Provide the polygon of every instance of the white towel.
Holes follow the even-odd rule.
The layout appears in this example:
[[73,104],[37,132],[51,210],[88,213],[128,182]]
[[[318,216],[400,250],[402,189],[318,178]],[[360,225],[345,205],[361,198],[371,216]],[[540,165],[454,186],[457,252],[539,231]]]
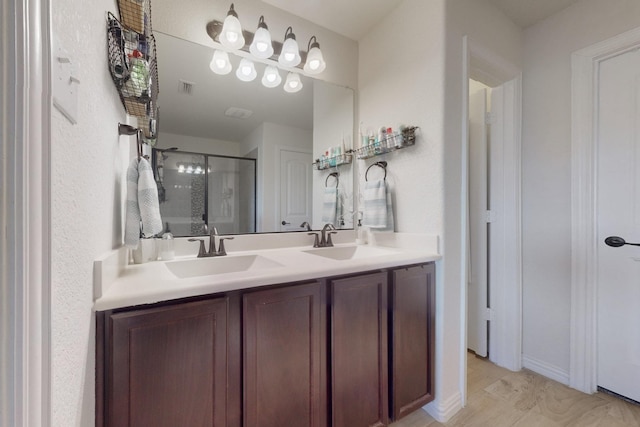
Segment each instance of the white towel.
[[330,223],[335,225],[336,221],[338,201],[338,189],[335,187],[326,187],[324,192],[323,199],[322,222],[326,223]]
[[150,163],[144,158],[139,159],[133,158],[127,171],[127,188],[125,234],[125,244],[129,247],[135,249],[138,245],[141,233],[145,237],[150,237],[157,234],[163,230],[163,224],[160,215],[157,188]]
[[364,199],[363,220],[362,225],[376,229],[376,231],[394,231],[394,222],[391,195],[387,188],[385,180],[378,180],[374,181],[369,181],[365,182],[364,193]]

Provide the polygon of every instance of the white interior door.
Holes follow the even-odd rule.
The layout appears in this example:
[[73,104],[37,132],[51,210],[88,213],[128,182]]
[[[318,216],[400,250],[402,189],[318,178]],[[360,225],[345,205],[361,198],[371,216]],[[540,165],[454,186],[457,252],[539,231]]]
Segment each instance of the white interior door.
[[604,245],[604,239],[609,236],[620,236],[630,242],[640,242],[640,52],[636,49],[601,62],[599,73],[597,132],[597,207],[598,244],[597,265],[597,296],[598,386],[640,402],[640,247],[628,246],[615,248]]
[[312,155],[310,153],[280,149],[280,181],[279,185],[280,191],[280,231],[292,231],[301,230],[300,225],[305,221],[311,224],[312,212]]
[[488,95],[488,88],[480,83],[470,80],[469,91],[469,175],[468,191],[469,197],[469,249],[467,337],[467,347],[481,357],[487,357],[488,344],[487,323],[487,284],[488,272],[487,219],[486,215],[488,207],[487,180],[488,172],[487,129],[486,122]]

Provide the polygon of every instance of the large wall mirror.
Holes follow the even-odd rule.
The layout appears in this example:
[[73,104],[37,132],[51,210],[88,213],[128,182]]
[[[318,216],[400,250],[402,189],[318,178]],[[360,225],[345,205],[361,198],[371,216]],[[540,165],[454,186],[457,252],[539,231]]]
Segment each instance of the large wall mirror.
[[[165,171],[178,168],[178,151],[188,156],[220,156],[237,159],[253,159],[249,162],[255,165],[255,191],[237,191],[233,194],[235,206],[255,207],[255,218],[234,219],[239,224],[254,224],[241,230],[221,226],[217,215],[209,215],[209,228],[216,226],[222,234],[257,232],[303,231],[302,222],[307,221],[316,229],[322,226],[322,197],[330,171],[315,171],[312,164],[325,150],[340,143],[338,136],[343,135],[350,145],[354,126],[354,94],[352,89],[302,76],[303,89],[296,93],[286,93],[281,86],[269,89],[260,83],[264,64],[256,64],[258,78],[251,82],[240,81],[233,72],[227,75],[216,75],[208,68],[213,55],[213,48],[155,31],[157,51],[159,82],[159,123],[156,149],[161,150],[176,147],[175,151],[163,151]],[[353,228],[353,174],[351,165],[339,167],[342,217],[334,223],[337,228]],[[202,235],[202,220],[193,215],[194,224],[182,224],[178,235]],[[171,197],[167,197],[167,204],[172,199],[200,203],[190,199],[193,188],[184,188],[182,194],[171,186]],[[217,179],[212,173],[209,178],[209,188],[229,188],[231,180],[226,183],[211,182]],[[208,204],[209,212],[229,213],[228,207]],[[241,58],[230,55],[235,70]],[[231,172],[219,174],[230,179]]]

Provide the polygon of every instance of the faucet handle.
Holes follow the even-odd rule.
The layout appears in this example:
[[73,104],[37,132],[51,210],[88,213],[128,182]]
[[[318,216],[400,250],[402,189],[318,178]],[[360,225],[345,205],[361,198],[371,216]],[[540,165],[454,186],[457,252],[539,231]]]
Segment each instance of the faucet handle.
[[331,236],[332,234],[336,234],[339,232],[335,231],[330,231],[326,234],[328,234],[326,244],[327,247],[333,247],[333,244]]
[[316,248],[320,247],[319,240],[319,236],[317,232],[309,232],[308,235],[312,235],[315,236],[314,241],[313,247]]
[[232,240],[235,238],[233,237],[221,237],[219,240],[218,252],[215,254],[219,256],[223,256],[227,255],[226,252],[224,244],[224,240]]
[[206,252],[205,248],[204,239],[201,239],[191,238],[187,240],[190,242],[200,242],[199,251],[197,257],[204,257],[206,256]]

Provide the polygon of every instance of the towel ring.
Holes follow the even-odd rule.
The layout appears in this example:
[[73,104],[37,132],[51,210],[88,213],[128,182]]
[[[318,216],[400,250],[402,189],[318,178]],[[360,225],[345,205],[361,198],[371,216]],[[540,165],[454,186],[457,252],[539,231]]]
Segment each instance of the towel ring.
[[336,179],[336,188],[338,187],[339,183],[339,172],[331,172],[327,177],[325,181],[325,187],[327,187],[328,181],[331,176],[334,176]]
[[368,181],[368,177],[367,176],[369,171],[373,166],[377,166],[383,169],[384,171],[384,178],[382,179],[386,180],[387,172],[386,168],[387,166],[387,162],[385,161],[380,161],[372,164],[368,167],[365,173],[365,181]]

